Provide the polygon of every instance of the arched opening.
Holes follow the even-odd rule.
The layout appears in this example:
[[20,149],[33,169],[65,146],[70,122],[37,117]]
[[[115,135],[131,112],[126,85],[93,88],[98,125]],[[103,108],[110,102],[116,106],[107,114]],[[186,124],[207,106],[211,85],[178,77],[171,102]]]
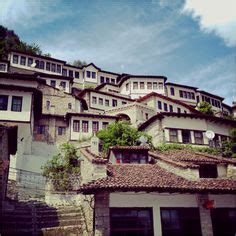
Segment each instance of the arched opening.
[[122,114],[124,113],[120,114],[117,114],[117,116],[118,116],[120,121],[126,121],[130,123],[131,123],[131,118],[126,114]]

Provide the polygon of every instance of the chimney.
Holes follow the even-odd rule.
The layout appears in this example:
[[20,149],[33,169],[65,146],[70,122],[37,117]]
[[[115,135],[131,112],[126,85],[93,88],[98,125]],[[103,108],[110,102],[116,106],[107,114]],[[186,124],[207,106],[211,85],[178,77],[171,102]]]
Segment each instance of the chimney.
[[91,139],[91,152],[97,155],[99,155],[100,151],[100,146],[99,148],[100,144],[100,141],[98,137],[94,134],[94,135]]

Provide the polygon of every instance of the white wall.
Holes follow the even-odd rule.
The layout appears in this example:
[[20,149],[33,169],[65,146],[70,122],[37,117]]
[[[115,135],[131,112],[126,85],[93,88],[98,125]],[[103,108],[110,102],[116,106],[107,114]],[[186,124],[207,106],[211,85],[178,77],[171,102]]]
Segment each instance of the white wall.
[[[3,95],[8,95],[8,106],[7,110],[0,110],[0,118],[1,120],[18,121],[22,121],[29,122],[31,117],[31,110],[32,96],[32,92],[27,92],[11,90],[0,90],[0,94]],[[16,111],[11,111],[12,101],[12,96],[21,96],[23,97],[22,102],[22,109],[20,112]]]
[[[110,193],[110,203],[109,207],[151,207],[153,210],[153,216],[154,236],[162,236],[161,222],[160,209],[162,207],[198,207],[197,200],[197,194],[182,194],[176,193],[172,194],[166,193],[147,193],[141,192],[137,193],[131,192],[124,193],[120,192],[121,193]],[[215,207],[236,207],[236,201],[234,195],[210,195],[210,200],[215,200]]]

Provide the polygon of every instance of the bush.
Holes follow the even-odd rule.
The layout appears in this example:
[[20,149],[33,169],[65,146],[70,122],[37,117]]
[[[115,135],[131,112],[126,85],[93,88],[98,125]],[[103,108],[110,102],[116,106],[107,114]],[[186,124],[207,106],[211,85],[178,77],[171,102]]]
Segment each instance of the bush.
[[60,146],[59,150],[60,152],[56,155],[43,166],[41,167],[43,171],[42,173],[47,179],[51,180],[55,190],[66,191],[71,190],[73,187],[73,177],[80,174],[80,163],[78,159],[77,150],[72,144],[66,143]]

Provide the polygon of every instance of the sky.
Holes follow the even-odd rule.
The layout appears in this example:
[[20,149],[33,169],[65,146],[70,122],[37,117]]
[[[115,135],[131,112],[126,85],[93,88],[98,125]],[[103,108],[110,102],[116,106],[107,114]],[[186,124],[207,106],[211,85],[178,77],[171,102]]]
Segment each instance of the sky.
[[231,105],[233,100],[236,101],[236,7],[236,0],[88,0],[0,0],[0,24],[15,31],[24,42],[39,44],[44,53],[50,53],[53,57],[71,62],[78,59],[93,63],[105,70],[121,73],[152,75],[163,75],[167,77],[168,81],[197,87],[203,90],[225,97],[225,103]]

